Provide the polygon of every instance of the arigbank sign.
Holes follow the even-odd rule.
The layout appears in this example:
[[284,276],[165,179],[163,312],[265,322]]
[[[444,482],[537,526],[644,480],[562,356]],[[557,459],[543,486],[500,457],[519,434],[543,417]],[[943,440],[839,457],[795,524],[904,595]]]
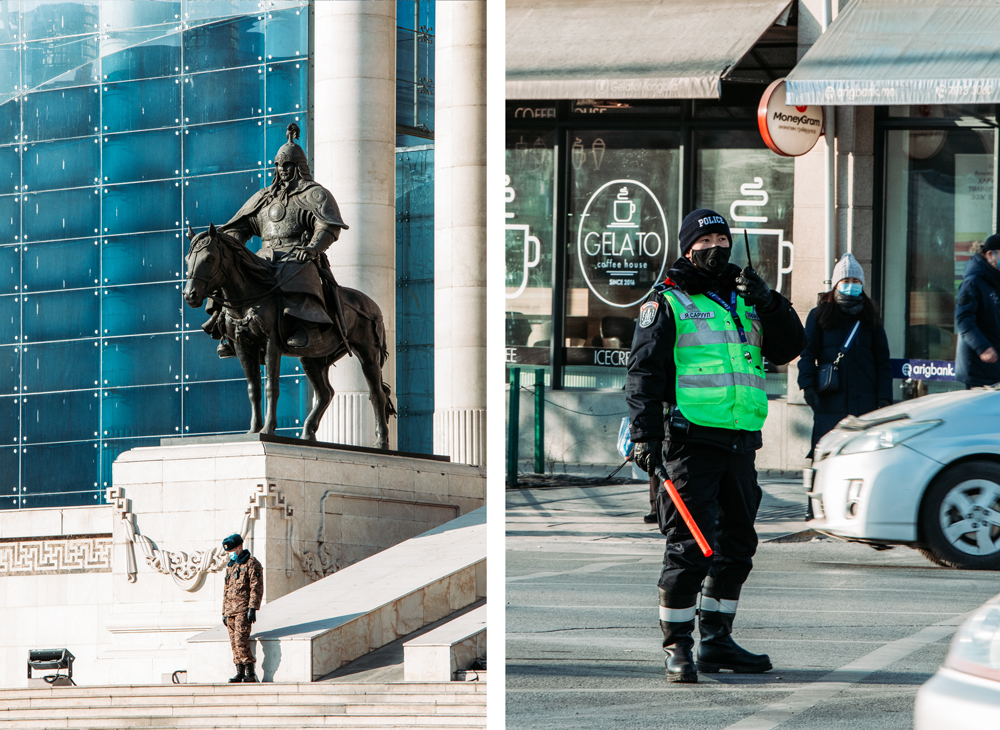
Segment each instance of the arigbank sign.
[[666,267],[668,242],[664,211],[653,192],[641,182],[629,179],[619,179],[604,183],[589,199],[580,218],[577,246],[580,269],[590,289],[599,299],[612,306],[625,308],[640,303],[653,284],[660,280]]

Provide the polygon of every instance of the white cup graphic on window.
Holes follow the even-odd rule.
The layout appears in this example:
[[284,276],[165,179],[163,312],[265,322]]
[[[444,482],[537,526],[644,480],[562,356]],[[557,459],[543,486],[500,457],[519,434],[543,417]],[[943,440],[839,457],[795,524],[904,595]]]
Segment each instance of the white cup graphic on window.
[[[520,284],[514,292],[505,294],[506,299],[513,299],[519,297],[527,287],[529,276],[529,269],[537,267],[540,261],[540,241],[536,236],[530,235],[530,227],[526,224],[507,224],[505,227],[507,232],[516,232],[523,241],[523,265]],[[534,256],[531,256],[533,250]]]
[[636,203],[629,198],[628,188],[623,186],[617,195],[613,205],[613,216],[614,220],[609,227],[624,228],[622,227],[634,228],[638,225],[632,222],[633,217],[637,208]]

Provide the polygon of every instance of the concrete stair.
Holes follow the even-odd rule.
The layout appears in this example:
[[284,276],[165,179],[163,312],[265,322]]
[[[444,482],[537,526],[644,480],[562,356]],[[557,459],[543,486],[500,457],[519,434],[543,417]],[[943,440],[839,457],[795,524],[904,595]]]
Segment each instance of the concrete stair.
[[482,605],[404,643],[404,677],[406,681],[451,681],[458,671],[468,669],[477,657],[486,657],[487,607]]
[[[266,682],[308,682],[317,680],[356,659],[476,602],[486,594],[486,510],[485,506],[388,549],[262,606],[251,635],[259,676]],[[192,683],[215,682],[233,672],[232,655],[227,630],[221,625],[188,639],[188,678]]]
[[486,727],[486,686],[485,682],[321,683],[294,683],[191,685],[148,685],[0,690],[0,728],[55,730],[65,728],[85,730],[188,728],[194,730],[245,728],[339,728],[343,730],[404,727],[434,730]]

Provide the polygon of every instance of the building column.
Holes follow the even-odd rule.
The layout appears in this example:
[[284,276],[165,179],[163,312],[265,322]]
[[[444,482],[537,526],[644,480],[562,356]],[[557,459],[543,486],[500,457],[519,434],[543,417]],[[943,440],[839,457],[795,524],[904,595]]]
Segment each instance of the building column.
[[[339,1],[315,3],[314,34],[313,140],[315,179],[330,190],[338,202],[344,220],[350,227],[327,252],[338,283],[362,291],[376,301],[383,314],[389,354],[383,370],[383,379],[395,392],[395,80],[396,2]],[[344,357],[329,371],[336,395],[318,429],[319,440],[352,445],[371,446],[374,442],[374,418],[367,385],[356,357]],[[396,447],[396,424],[390,420],[391,449]]]
[[449,1],[436,4],[435,55],[435,300],[434,304],[435,380],[434,453],[450,455],[455,462],[486,465],[486,2],[475,1]]

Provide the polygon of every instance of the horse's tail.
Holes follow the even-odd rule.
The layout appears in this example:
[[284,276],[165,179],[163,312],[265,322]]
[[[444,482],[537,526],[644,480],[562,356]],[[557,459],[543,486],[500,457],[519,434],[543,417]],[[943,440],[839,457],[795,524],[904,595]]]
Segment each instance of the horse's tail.
[[380,355],[380,368],[383,367],[388,357],[388,352],[387,341],[383,318],[380,311],[373,322],[375,331],[376,341],[378,344]]

